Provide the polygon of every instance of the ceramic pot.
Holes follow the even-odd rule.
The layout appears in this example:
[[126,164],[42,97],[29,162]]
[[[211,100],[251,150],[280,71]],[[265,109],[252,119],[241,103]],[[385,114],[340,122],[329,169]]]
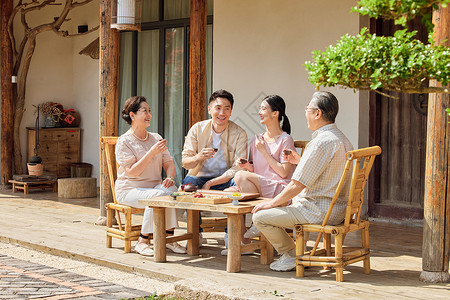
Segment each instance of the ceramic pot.
[[29,175],[34,176],[42,176],[43,172],[43,165],[39,163],[27,163],[27,166]]

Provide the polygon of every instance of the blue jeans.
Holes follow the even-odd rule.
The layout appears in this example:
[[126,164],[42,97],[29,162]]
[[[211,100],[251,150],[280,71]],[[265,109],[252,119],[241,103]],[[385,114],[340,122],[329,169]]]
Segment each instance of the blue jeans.
[[[183,185],[186,184],[190,183],[196,185],[199,189],[208,181],[216,177],[199,177],[187,175],[183,180],[182,183]],[[236,186],[236,184],[233,178],[227,182],[222,184],[216,185],[211,187],[211,190],[223,190],[227,188],[232,186]],[[203,232],[203,230],[200,225],[202,224],[202,220],[201,213],[199,213],[199,223],[200,229],[199,227],[199,232]]]
[[[195,185],[200,189],[201,189],[204,184],[215,177],[199,177],[187,175],[183,180],[182,182],[183,186],[185,184],[191,183]],[[211,190],[223,190],[227,188],[232,186],[236,186],[234,179],[232,178],[227,182],[222,184],[216,185],[211,187]]]

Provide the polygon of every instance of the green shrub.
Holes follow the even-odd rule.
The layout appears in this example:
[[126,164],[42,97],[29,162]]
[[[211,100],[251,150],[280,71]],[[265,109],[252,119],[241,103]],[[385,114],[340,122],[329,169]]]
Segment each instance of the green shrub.
[[381,37],[368,33],[368,28],[363,28],[357,36],[344,35],[335,46],[331,45],[324,51],[313,51],[313,61],[306,61],[305,66],[309,73],[309,81],[317,87],[341,85],[349,88],[361,90],[375,90],[382,87],[387,90],[410,93],[444,92],[445,89],[428,87],[428,80],[434,79],[446,86],[450,81],[450,49],[443,46],[435,46],[423,43],[413,38],[416,32],[408,32],[404,30],[398,30],[393,37]]

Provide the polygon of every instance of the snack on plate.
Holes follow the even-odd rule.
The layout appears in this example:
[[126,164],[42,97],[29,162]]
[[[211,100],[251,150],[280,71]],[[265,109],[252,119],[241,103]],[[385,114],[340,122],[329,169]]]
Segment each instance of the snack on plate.
[[200,198],[204,197],[202,193],[196,192],[198,193],[195,193],[193,197],[196,198]]
[[232,196],[237,197],[241,196],[241,193],[237,192],[234,192],[232,195]]

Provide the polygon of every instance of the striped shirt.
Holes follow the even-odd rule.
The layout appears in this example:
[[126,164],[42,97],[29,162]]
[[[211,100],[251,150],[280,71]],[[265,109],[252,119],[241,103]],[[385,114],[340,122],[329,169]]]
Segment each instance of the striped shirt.
[[[336,124],[332,123],[324,126],[316,130],[312,135],[312,139],[308,144],[294,173],[291,179],[302,183],[305,187],[299,195],[295,196],[292,200],[292,205],[298,209],[309,223],[320,224],[324,219],[333,198],[344,168],[346,161],[346,152],[353,150],[353,146],[343,133],[337,128]],[[351,172],[348,172],[345,183],[332,212],[328,224],[334,225],[342,222],[345,216],[345,209],[347,204],[351,177]]]

